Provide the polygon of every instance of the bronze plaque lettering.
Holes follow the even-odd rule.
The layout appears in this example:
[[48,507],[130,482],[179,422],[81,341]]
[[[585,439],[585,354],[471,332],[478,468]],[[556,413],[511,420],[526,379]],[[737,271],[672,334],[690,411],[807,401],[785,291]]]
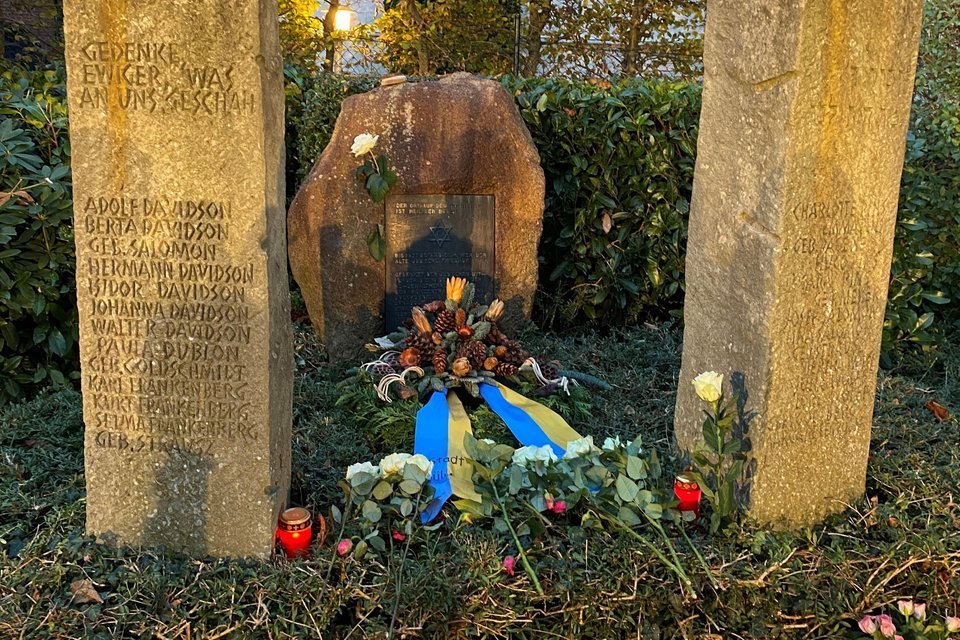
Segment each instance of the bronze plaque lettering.
[[387,198],[385,226],[386,244],[386,292],[385,307],[386,327],[390,332],[407,319],[413,306],[445,297],[445,279],[452,276],[466,277],[477,285],[477,300],[488,300],[494,292],[495,258],[495,198],[491,195],[418,195]]

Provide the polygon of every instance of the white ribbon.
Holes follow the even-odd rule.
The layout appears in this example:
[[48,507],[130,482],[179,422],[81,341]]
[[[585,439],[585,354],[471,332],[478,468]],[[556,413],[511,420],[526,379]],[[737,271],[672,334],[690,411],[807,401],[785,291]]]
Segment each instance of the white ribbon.
[[539,364],[536,359],[531,357],[526,360],[521,366],[521,369],[530,365],[538,381],[544,386],[552,384],[556,384],[568,395],[570,395],[569,385],[579,386],[579,382],[573,379],[563,376],[552,380],[545,377]]
[[406,385],[406,377],[409,373],[413,373],[420,377],[424,376],[424,370],[419,367],[415,366],[404,369],[400,374],[394,373],[390,373],[384,376],[377,384],[377,392],[379,399],[388,403],[393,403],[389,395],[389,390],[393,383],[399,382]]

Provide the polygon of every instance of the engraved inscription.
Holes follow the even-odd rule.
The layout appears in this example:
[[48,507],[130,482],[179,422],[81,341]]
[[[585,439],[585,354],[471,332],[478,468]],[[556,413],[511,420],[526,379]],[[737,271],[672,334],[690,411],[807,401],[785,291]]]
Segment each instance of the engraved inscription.
[[[872,386],[863,383],[872,377],[877,362],[861,348],[865,336],[879,332],[886,291],[883,273],[886,265],[877,252],[869,250],[878,240],[876,229],[890,229],[889,219],[896,214],[896,200],[879,198],[850,199],[832,201],[798,202],[788,208],[787,234],[791,239],[783,243],[789,259],[783,264],[781,275],[781,327],[778,340],[772,346],[774,359],[792,368],[789,397],[780,398],[776,415],[792,417],[783,421],[772,421],[766,433],[767,443],[776,446],[801,445],[812,437],[843,443],[851,422],[868,421]],[[841,400],[820,407],[816,415],[809,415],[806,405],[810,397],[832,397]],[[782,427],[797,420],[803,415],[804,428]],[[879,238],[882,246],[888,239]]]
[[386,214],[386,246],[387,250],[385,315],[388,330],[397,327],[408,316],[412,306],[443,297],[445,279],[452,276],[467,277],[477,285],[478,295],[485,299],[493,294],[495,274],[495,204],[493,196],[429,195],[388,198]]
[[108,108],[149,113],[180,113],[198,116],[253,115],[256,111],[256,94],[239,86],[237,82],[237,70],[233,65],[221,66],[195,60],[183,46],[170,42],[92,41],[80,46],[80,67],[75,76],[77,96],[76,104],[81,108],[102,109]]
[[[137,197],[126,194],[96,194],[85,199],[78,221],[78,286],[89,302],[83,329],[93,352],[86,355],[82,375],[89,410],[88,427],[96,431],[95,445],[129,455],[176,450],[208,455],[216,452],[219,440],[253,441],[248,367],[244,349],[253,342],[249,291],[259,278],[254,263],[231,261],[219,248],[235,234],[234,206],[228,201],[179,197]],[[175,51],[163,54],[175,58]]]

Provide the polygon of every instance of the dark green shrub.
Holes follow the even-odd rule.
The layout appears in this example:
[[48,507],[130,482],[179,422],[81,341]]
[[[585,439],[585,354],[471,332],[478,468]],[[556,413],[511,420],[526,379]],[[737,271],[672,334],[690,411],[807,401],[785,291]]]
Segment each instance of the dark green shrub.
[[897,353],[931,349],[944,325],[960,319],[960,58],[956,53],[960,43],[960,18],[953,0],[933,0],[926,4],[923,32],[910,132],[908,136],[889,299],[884,327],[884,362],[891,365]]
[[62,73],[56,70],[30,70],[14,66],[0,75],[0,370],[3,383],[0,387],[0,403],[22,397],[31,390],[47,384],[63,385],[78,376],[77,319],[75,296],[75,266],[66,99]]
[[611,85],[556,80],[506,78],[503,85],[514,94],[521,112],[539,150],[547,184],[544,232],[540,245],[542,309],[549,324],[570,324],[585,320],[610,326],[633,324],[639,320],[658,319],[681,308],[685,244],[700,103],[700,89],[695,84],[634,80]]
[[376,88],[379,78],[372,76],[339,76],[319,70],[306,70],[288,65],[286,70],[287,86],[287,168],[288,180],[294,178],[292,184],[288,184],[288,191],[294,195],[299,184],[308,174],[330,139],[343,101],[348,96]]

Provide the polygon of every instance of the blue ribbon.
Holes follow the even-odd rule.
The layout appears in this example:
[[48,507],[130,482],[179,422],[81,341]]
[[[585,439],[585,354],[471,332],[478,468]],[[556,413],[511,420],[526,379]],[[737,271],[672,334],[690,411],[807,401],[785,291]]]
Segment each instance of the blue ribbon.
[[520,443],[525,446],[537,446],[550,445],[556,455],[561,458],[565,454],[565,449],[549,438],[541,426],[527,413],[522,409],[506,401],[498,386],[483,383],[479,385],[481,395],[490,407],[503,421]]
[[433,392],[427,403],[418,412],[416,418],[414,452],[424,455],[428,460],[434,461],[434,467],[429,483],[434,489],[434,496],[421,518],[423,522],[428,522],[436,517],[445,502],[453,494],[446,462],[439,462],[449,457],[449,432],[448,425],[449,415],[446,399],[447,390]]
[[[455,413],[460,418],[452,418],[447,396],[450,390],[434,391],[426,404],[417,412],[414,451],[435,463],[429,484],[434,490],[433,498],[421,516],[424,523],[434,519],[444,504],[454,493],[449,473],[452,456],[450,434],[452,424],[459,440],[464,431],[469,432],[469,423],[458,400],[453,396],[448,400],[458,408]],[[568,441],[581,437],[559,415],[538,403],[507,388],[502,389],[495,384],[481,383],[479,387],[480,394],[490,407],[503,421],[523,446],[540,446],[549,445],[558,457],[564,456]],[[468,477],[459,481],[458,495],[465,497],[476,494]],[[456,456],[461,464],[462,443],[455,443]]]

